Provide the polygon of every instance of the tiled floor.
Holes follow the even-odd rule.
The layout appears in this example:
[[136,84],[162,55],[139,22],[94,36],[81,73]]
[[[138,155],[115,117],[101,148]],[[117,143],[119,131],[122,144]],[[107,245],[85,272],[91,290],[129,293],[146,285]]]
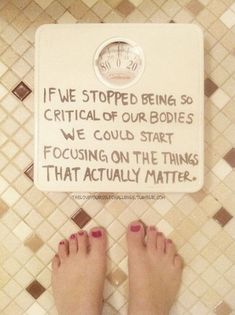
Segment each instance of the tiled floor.
[[[122,0],[108,0],[104,1],[88,0],[0,0],[0,9],[0,172],[0,311],[1,315],[15,315],[22,314],[31,315],[56,314],[50,284],[50,263],[60,239],[81,228],[89,228],[97,224],[105,226],[109,234],[109,248],[107,253],[109,261],[109,269],[106,282],[104,315],[126,314],[127,302],[127,261],[126,257],[125,228],[132,218],[140,218],[145,224],[154,223],[175,241],[179,250],[186,263],[182,286],[177,304],[172,311],[172,315],[235,315],[235,170],[235,40],[235,2],[231,0]],[[205,186],[200,192],[192,194],[166,194],[165,198],[156,200],[78,199],[67,193],[43,193],[37,190],[33,184],[33,97],[34,35],[36,27],[45,23],[76,23],[79,22],[105,22],[196,23],[204,29],[205,39]]]

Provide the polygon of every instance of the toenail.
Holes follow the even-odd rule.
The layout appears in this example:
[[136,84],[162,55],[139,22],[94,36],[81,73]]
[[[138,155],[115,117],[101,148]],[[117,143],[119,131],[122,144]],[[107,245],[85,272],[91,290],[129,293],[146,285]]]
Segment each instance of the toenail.
[[157,230],[156,229],[155,226],[150,226],[150,230],[153,231]]
[[80,231],[77,233],[81,236],[84,235],[84,231]]
[[141,227],[140,225],[131,225],[130,229],[132,232],[136,232],[140,231]]
[[98,238],[102,236],[102,232],[99,230],[95,231],[91,231],[93,232],[91,233],[93,237]]
[[172,240],[171,239],[167,239],[168,244],[169,243],[172,243]]
[[75,239],[76,237],[75,233],[74,235],[73,233],[70,237],[70,239]]
[[62,245],[66,243],[64,241],[59,241],[61,242],[58,244]]
[[163,235],[162,232],[157,232],[158,236],[162,236]]

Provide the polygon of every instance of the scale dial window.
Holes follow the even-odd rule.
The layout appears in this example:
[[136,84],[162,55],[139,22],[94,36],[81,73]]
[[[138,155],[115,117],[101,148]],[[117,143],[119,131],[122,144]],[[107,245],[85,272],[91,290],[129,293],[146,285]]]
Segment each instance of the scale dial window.
[[97,51],[95,57],[95,70],[96,74],[101,81],[106,85],[110,87],[119,88],[124,88],[129,86],[135,83],[140,77],[143,71],[144,65],[144,56],[141,48],[137,44],[133,42],[128,40],[118,39],[114,39],[103,44]]

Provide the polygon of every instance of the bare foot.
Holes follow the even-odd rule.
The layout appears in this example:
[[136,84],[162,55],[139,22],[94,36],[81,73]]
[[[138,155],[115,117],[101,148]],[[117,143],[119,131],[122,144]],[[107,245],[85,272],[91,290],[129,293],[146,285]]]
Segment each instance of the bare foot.
[[106,235],[104,230],[100,228],[95,228],[90,231],[89,237],[86,232],[81,232],[71,235],[69,239],[60,242],[58,250],[58,255],[55,256],[52,263],[52,286],[56,305],[59,315],[100,315],[102,310],[104,282],[106,269],[106,258],[105,254],[106,246]]
[[175,247],[171,240],[167,240],[162,233],[157,233],[156,227],[148,227],[147,229],[146,242],[145,239],[143,225],[138,221],[134,221],[128,228],[127,236],[128,246],[129,283],[129,315],[168,315],[173,304],[180,286],[183,266],[181,258],[176,253]]

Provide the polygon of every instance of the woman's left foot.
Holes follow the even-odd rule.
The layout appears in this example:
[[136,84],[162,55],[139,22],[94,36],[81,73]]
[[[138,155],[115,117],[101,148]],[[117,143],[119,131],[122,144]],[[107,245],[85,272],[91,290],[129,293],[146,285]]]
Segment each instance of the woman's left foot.
[[58,249],[58,253],[54,258],[52,264],[52,286],[56,305],[59,315],[100,315],[102,310],[104,284],[106,269],[106,257],[105,253],[106,249],[106,232],[101,228],[93,228],[88,235],[85,231],[79,232],[70,236],[69,240],[64,240],[60,242]]

